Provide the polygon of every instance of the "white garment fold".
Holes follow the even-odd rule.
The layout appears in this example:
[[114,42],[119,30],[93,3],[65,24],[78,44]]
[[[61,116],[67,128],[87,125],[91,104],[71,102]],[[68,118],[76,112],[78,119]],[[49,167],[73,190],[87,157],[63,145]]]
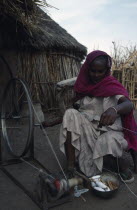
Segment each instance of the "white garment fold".
[[[104,99],[100,97],[96,98],[92,98],[86,97],[81,101],[82,105],[80,111],[80,112],[74,109],[70,109],[66,110],[63,118],[63,122],[60,131],[60,149],[65,155],[65,149],[64,144],[66,140],[67,135],[67,131],[71,131],[71,142],[75,149],[75,155],[78,160],[80,169],[84,173],[88,176],[92,176],[102,171],[103,163],[103,156],[110,154],[114,156],[114,157],[118,157],[122,156],[123,150],[127,148],[127,142],[124,138],[123,133],[121,129],[119,129],[119,125],[121,125],[121,120],[119,116],[114,124],[108,127],[104,127],[101,129],[98,128],[99,120],[102,113],[103,113],[106,101],[107,101],[107,106],[109,109],[109,100],[112,107],[113,102],[117,103],[119,97],[108,97]],[[84,102],[88,108],[88,112],[84,107]],[[91,105],[91,110],[90,108]]]

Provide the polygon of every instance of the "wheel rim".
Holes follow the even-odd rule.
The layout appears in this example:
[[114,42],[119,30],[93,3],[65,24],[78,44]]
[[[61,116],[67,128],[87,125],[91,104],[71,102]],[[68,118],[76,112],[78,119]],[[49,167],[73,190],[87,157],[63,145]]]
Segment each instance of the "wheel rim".
[[[5,90],[3,98],[1,119],[2,129],[3,136],[9,151],[11,155],[17,158],[19,158],[25,156],[29,150],[33,139],[34,127],[34,116],[33,111],[31,105],[31,99],[27,85],[23,80],[14,78],[10,80]],[[25,107],[26,114],[25,116],[24,108]]]

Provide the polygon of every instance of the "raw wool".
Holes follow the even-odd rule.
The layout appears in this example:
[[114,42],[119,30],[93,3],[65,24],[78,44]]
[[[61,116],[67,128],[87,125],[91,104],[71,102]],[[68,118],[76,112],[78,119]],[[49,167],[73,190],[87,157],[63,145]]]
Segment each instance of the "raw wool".
[[57,87],[61,87],[60,88],[67,86],[72,86],[73,87],[76,81],[77,77],[75,77],[70,79],[64,80],[62,81],[57,83]]
[[71,99],[74,98],[74,94],[75,96],[73,89],[74,85],[76,81],[77,77],[73,77],[73,78],[61,81],[57,83],[57,99],[59,107],[60,115],[62,115],[63,116],[65,112],[66,109],[71,107],[72,105]]
[[[34,121],[36,125],[37,123],[44,122],[45,121],[44,115],[40,103],[34,104],[34,107],[38,116],[38,119],[37,119],[37,117],[34,115]],[[39,121],[41,121],[39,122]],[[39,120],[38,120],[39,119]]]
[[57,83],[62,80],[71,78],[76,76],[78,73],[81,65],[79,60],[74,56],[68,55],[61,53],[52,53],[48,54],[43,52],[44,53],[30,53],[32,52],[24,53],[23,52],[18,54],[18,61],[20,64],[21,68],[19,68],[17,76],[26,80],[29,86],[34,103],[35,102],[39,102],[44,108],[49,109],[58,108],[57,96],[57,92],[56,87]]

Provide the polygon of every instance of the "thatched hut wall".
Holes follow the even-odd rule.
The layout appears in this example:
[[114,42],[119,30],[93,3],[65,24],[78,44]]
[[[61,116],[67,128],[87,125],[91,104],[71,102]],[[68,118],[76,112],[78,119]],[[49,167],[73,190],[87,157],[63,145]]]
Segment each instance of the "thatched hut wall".
[[[40,102],[44,107],[49,109],[57,107],[56,98],[56,83],[61,80],[68,79],[77,75],[80,68],[81,62],[85,57],[88,50],[81,44],[64,29],[61,27],[45,13],[41,9],[36,6],[35,11],[37,13],[37,17],[36,21],[29,19],[26,20],[27,22],[22,21],[18,16],[16,17],[6,13],[0,13],[0,47],[2,54],[5,58],[11,69],[14,76],[25,79],[29,85],[31,91],[32,97],[34,102]],[[4,71],[3,67],[1,71]]]
[[137,110],[137,52],[135,48],[134,51],[130,53],[130,50],[129,52],[129,56],[125,62],[126,63],[121,63],[121,66],[120,64],[119,69],[113,69],[113,76],[117,78],[124,86],[128,91],[131,99],[134,104],[134,105]]
[[71,55],[63,53],[47,53],[45,52],[41,53],[21,52],[19,53],[18,54],[18,67],[19,65],[17,76],[24,79],[28,82],[31,91],[32,97],[34,102],[40,102],[43,107],[48,109],[57,108],[58,105],[56,101],[56,85],[59,81],[70,78],[75,77],[78,73],[81,65],[79,59],[71,54]]
[[14,50],[6,50],[2,49],[4,50],[0,50],[0,110],[1,108],[2,99],[4,91],[4,90],[8,82],[11,78],[12,77],[16,77],[17,73],[17,65],[18,67],[17,58],[17,52]]
[[113,76],[115,77],[122,83],[124,87],[128,90],[130,98],[133,103],[135,108],[137,109],[137,68],[135,67],[131,67],[129,68],[124,68],[120,70],[113,70]]

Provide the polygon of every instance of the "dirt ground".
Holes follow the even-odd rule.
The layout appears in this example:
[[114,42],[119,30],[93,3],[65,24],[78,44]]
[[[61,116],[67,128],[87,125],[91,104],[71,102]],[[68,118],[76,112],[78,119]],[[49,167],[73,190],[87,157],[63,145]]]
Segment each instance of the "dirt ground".
[[[76,208],[80,210],[84,209],[86,210],[90,209],[103,210],[116,210],[114,209],[123,210],[135,210],[137,205],[137,197],[134,196],[125,185],[121,183],[120,187],[117,193],[113,198],[109,199],[102,199],[97,197],[91,192],[86,193],[83,195],[86,201],[85,203],[81,198],[75,198],[70,202],[64,204],[54,208],[54,209],[59,210],[76,209]],[[18,187],[0,170],[0,210],[37,210],[39,209],[27,195]],[[59,167],[44,136],[41,130],[37,127],[35,130],[35,157],[39,160],[50,170],[54,173],[56,173],[59,171]],[[25,163],[21,163],[16,165],[6,166],[7,171],[8,170],[19,180],[26,186],[26,188],[35,193],[37,178],[39,174],[38,171]],[[47,129],[47,132],[52,144],[64,169],[66,165],[66,160],[63,154],[59,151],[58,142],[59,131],[60,125],[58,125]],[[134,183],[128,185],[135,194],[137,195],[137,177],[134,173],[135,179]],[[130,157],[131,166],[134,166]],[[137,110],[135,114],[137,120]],[[20,139],[21,141],[21,136]]]

